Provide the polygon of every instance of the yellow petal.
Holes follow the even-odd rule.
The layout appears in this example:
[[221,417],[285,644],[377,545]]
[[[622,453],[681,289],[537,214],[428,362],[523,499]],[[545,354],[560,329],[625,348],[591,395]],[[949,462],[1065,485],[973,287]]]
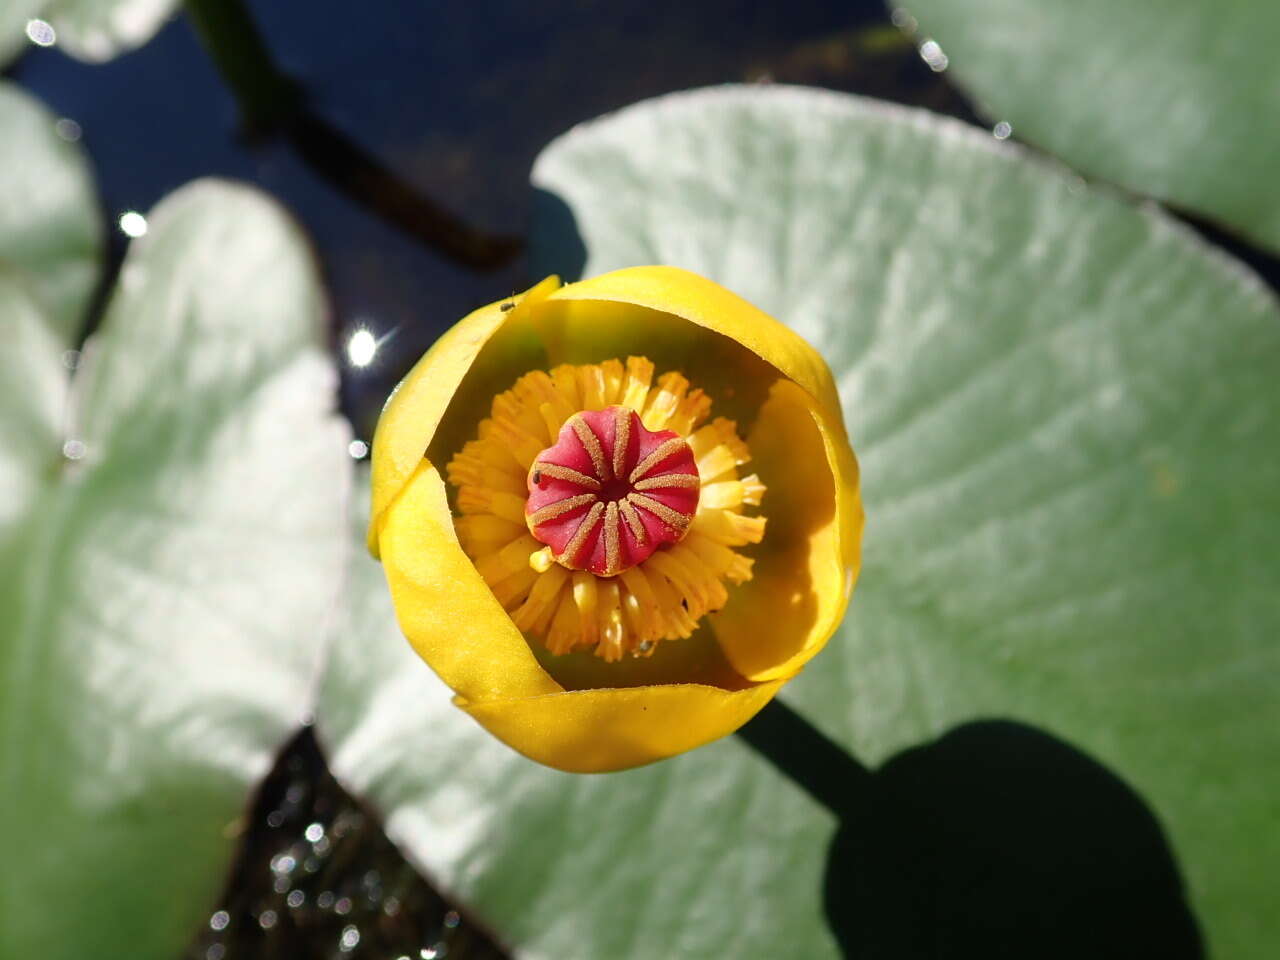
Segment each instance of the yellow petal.
[[[516,367],[509,377],[481,400],[460,389],[482,350],[488,347],[491,354],[504,345],[509,352],[519,353],[519,329],[528,323],[529,310],[559,286],[559,280],[552,275],[523,294],[478,309],[450,329],[425,354],[393,392],[384,407],[375,432],[372,451],[372,505],[367,547],[378,557],[378,531],[388,507],[417,470],[451,405],[477,405],[487,413],[491,396],[538,362],[496,363],[488,356],[483,366],[497,368]],[[497,335],[505,330],[513,335],[510,344],[496,343]]]
[[528,758],[567,772],[587,773],[619,770],[642,765],[687,751],[733,732],[755,715],[775,694],[782,680],[732,691],[696,684],[685,684],[617,689],[594,689],[523,698],[474,702],[460,696],[454,703],[469,712],[488,731]]
[[526,641],[457,542],[441,476],[430,462],[419,457],[417,467],[384,517],[379,536],[380,553],[400,627],[417,652],[455,693],[472,700],[536,696],[559,692],[563,689],[541,668]]
[[[701,276],[679,268],[667,266],[642,266],[618,270],[565,286],[551,294],[549,301],[589,300],[619,302],[666,313],[725,336],[747,348],[811,395],[828,418],[842,425],[842,416],[834,380],[822,356],[795,332],[730,291]],[[632,353],[644,353],[644,330],[635,330]]]
[[747,441],[768,490],[768,528],[760,548],[752,553],[755,559],[753,580],[735,589],[714,622],[715,633],[730,663],[743,676],[755,682],[791,677],[824,646],[842,619],[859,569],[863,514],[858,486],[858,468],[841,423],[832,423],[806,393],[787,380],[776,381]]

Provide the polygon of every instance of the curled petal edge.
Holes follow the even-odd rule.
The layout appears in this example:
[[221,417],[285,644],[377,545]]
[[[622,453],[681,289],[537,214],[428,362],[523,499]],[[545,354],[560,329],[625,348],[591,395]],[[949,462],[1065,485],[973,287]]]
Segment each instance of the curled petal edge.
[[447,500],[445,484],[437,469],[427,460],[419,458],[419,466],[387,510],[379,534],[380,553],[399,625],[414,649],[454,692],[470,700],[534,696],[563,690],[542,668],[523,637],[458,542]]
[[733,691],[697,684],[685,684],[576,691],[538,697],[472,702],[458,696],[454,701],[489,732],[525,756],[551,767],[571,773],[596,773],[627,769],[670,757],[716,740],[740,728],[771,700],[784,681],[780,680]]
[[548,299],[614,301],[664,312],[727,337],[758,356],[810,394],[829,420],[843,427],[843,418],[835,384],[827,363],[815,349],[797,333],[737,295],[705,277],[680,268],[668,266],[638,266],[618,270],[559,288]]
[[379,418],[372,446],[372,504],[366,545],[375,558],[379,557],[378,530],[388,507],[417,470],[454,395],[482,349],[505,325],[526,319],[531,309],[560,286],[559,278],[551,275],[524,293],[477,309],[451,328],[424,354],[390,395]]
[[657,310],[730,338],[765,361],[809,393],[827,421],[844,431],[843,418],[833,378],[823,358],[802,337],[746,301],[712,281],[686,270],[668,266],[643,266],[622,269],[562,287],[557,276],[548,277],[524,293],[478,309],[447,331],[407,374],[388,399],[374,435],[372,461],[372,509],[366,545],[378,557],[378,529],[386,509],[417,468],[458,389],[483,348],[505,326],[530,319],[539,304],[548,299],[617,302]]
[[[748,439],[757,467],[771,490],[770,529],[765,538],[773,547],[757,554],[755,576],[715,618],[716,638],[733,668],[746,679],[757,683],[792,677],[823,648],[844,617],[860,568],[860,547],[864,516],[859,489],[859,468],[841,422],[832,422],[811,396],[791,381],[775,382]],[[807,589],[797,590],[798,579],[807,579]]]

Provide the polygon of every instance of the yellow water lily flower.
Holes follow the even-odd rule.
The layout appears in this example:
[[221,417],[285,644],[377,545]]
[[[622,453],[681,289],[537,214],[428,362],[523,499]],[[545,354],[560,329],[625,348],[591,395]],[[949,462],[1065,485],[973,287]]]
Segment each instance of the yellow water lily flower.
[[384,565],[398,619],[410,643],[456,694],[455,702],[494,735],[533,760],[570,772],[625,769],[671,756],[731,733],[752,717],[826,642],[842,618],[858,571],[863,518],[856,461],[847,439],[833,379],[821,357],[797,334],[710,280],[672,267],[636,267],[563,286],[552,276],[521,295],[477,310],[448,331],[401,382],[382,412],[373,444],[369,549]]

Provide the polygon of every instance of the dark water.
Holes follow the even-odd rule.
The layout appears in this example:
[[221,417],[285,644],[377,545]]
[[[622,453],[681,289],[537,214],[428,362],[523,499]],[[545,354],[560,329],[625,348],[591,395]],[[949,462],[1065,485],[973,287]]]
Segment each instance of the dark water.
[[375,815],[351,798],[329,773],[309,729],[292,741],[261,788],[247,819],[251,825],[220,901],[186,953],[186,960],[229,960],[251,957],[267,960],[309,960],[313,958],[409,958],[413,960],[498,960],[506,955],[480,926],[445,900],[415,872],[386,837]]
[[[636,0],[447,4],[384,0],[254,0],[245,8],[271,62],[296,82],[312,121],[303,138],[279,129],[247,129],[244,112],[189,20],[177,17],[145,48],[101,67],[79,64],[52,50],[34,50],[11,71],[13,77],[83,129],[109,220],[130,209],[147,210],[169,191],[198,176],[230,176],[259,184],[290,207],[314,238],[333,301],[332,336],[336,349],[358,324],[380,335],[395,329],[373,365],[360,371],[343,363],[342,406],[366,439],[386,393],[438,334],[471,309],[523,288],[530,282],[522,253],[482,268],[395,222],[407,194],[457,220],[458,230],[496,238],[524,236],[530,211],[529,168],[541,147],[576,123],[660,93],[720,82],[786,82],[819,86],[904,102],[976,121],[972,108],[941,73],[930,70],[878,2],[640,2]],[[384,836],[375,817],[334,783],[310,735],[304,732],[286,749],[254,804],[240,856],[209,924],[194,933],[188,958],[292,957],[485,958],[503,955],[495,939],[419,877]],[[1274,283],[1280,275],[1276,261],[1201,225],[1210,238],[1251,262]],[[360,155],[382,168],[354,197],[342,172]],[[124,238],[112,232],[117,261]]]
[[[923,63],[876,2],[833,3],[808,0],[771,4],[707,0],[696,3],[585,0],[531,4],[510,2],[432,4],[383,0],[356,5],[340,0],[255,0],[248,7],[276,64],[299,83],[316,115],[379,159],[400,178],[479,230],[521,237],[529,217],[528,171],[537,152],[551,139],[581,121],[649,96],[699,85],[770,79],[853,91],[965,113],[963,101]],[[475,270],[417,242],[336,189],[279,138],[250,141],[243,135],[240,111],[188,20],[179,17],[142,49],[103,66],[81,65],[52,50],[34,50],[13,70],[16,79],[81,126],[110,217],[129,209],[145,211],[169,191],[198,176],[221,175],[257,182],[295,211],[315,239],[333,296],[335,338],[360,323],[379,333],[399,329],[375,366],[343,380],[343,403],[360,433],[368,436],[385,393],[440,332],[472,309],[528,285],[523,256],[493,270]]]

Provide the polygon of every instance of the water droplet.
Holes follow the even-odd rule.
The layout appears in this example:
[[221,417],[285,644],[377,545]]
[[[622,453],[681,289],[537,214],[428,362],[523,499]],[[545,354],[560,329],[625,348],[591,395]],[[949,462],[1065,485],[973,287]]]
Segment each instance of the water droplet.
[[56,135],[68,142],[76,142],[80,140],[82,136],[82,128],[77,122],[69,118],[64,117],[57,120],[54,127]]
[[83,441],[76,439],[70,439],[64,442],[62,449],[63,456],[68,460],[77,461],[83,459],[86,453],[86,446]]
[[290,891],[286,899],[287,905],[291,908],[297,909],[305,903],[305,892],[300,889],[295,889]]
[[277,913],[273,910],[266,910],[261,913],[258,919],[260,927],[265,930],[270,929],[276,925],[277,919]]
[[994,125],[992,133],[995,138],[999,140],[1005,140],[1012,134],[1012,127],[1010,123],[1006,121],[999,121]]
[[333,908],[335,913],[341,916],[345,916],[351,911],[353,904],[350,898],[344,896],[335,902]]
[[221,943],[213,943],[207,949],[205,954],[206,960],[223,960],[226,950],[225,945]]
[[335,899],[334,893],[330,891],[323,891],[317,896],[316,905],[321,909],[327,909],[333,906]]
[[322,824],[318,822],[313,822],[307,826],[304,832],[304,836],[308,842],[315,843],[323,837],[324,833],[324,828]]
[[456,911],[450,910],[445,915],[443,923],[444,927],[448,929],[454,929],[458,927],[460,923],[460,916]]
[[273,888],[276,893],[283,893],[290,888],[291,882],[289,877],[284,875],[276,877],[273,883]]
[[138,238],[143,236],[147,233],[148,225],[144,216],[136,211],[129,210],[122,214],[118,220],[119,229],[130,238]]
[[341,936],[339,945],[341,952],[349,952],[360,943],[360,934],[358,928],[353,925],[347,925],[343,930]]
[[211,916],[209,924],[211,929],[215,931],[222,931],[227,927],[230,921],[229,913],[224,910],[219,910]]
[[38,46],[45,47],[53,46],[56,42],[56,32],[52,25],[42,19],[30,19],[26,25],[26,35],[30,42]]
[[919,54],[933,72],[941,72],[947,69],[949,63],[949,59],[938,43],[931,39],[927,39],[919,46]]
[[361,327],[354,331],[347,342],[346,350],[349,363],[356,368],[363,368],[372,363],[378,348],[377,340],[368,329]]
[[359,460],[367,456],[369,449],[368,445],[364,441],[356,439],[351,441],[348,446],[348,453],[354,459]]
[[288,853],[281,853],[272,858],[271,863],[271,870],[276,873],[290,873],[297,865],[297,859]]
[[891,13],[891,22],[900,29],[912,34],[917,26],[917,19],[902,7],[895,7]]
[[267,821],[268,826],[272,828],[278,828],[283,824],[285,817],[282,811],[276,810],[268,814]]
[[387,916],[392,917],[397,916],[401,908],[401,904],[398,898],[394,896],[390,896],[385,899],[383,906],[383,911]]

